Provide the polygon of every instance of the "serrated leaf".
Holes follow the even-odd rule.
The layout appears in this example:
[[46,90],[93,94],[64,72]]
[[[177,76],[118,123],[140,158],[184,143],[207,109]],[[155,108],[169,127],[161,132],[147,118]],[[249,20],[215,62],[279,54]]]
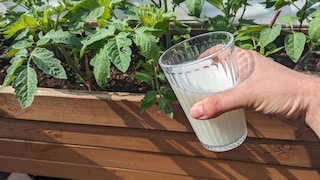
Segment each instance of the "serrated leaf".
[[146,71],[142,72],[138,72],[134,75],[134,79],[135,78],[142,81],[142,82],[151,83],[149,82],[153,81],[154,78],[153,73]]
[[130,65],[132,51],[130,47],[132,44],[132,43],[131,39],[127,37],[129,33],[125,33],[121,32],[114,38],[109,40],[107,44],[107,56],[110,60],[120,71],[125,72],[126,72]]
[[156,37],[150,34],[142,32],[137,32],[134,37],[134,41],[137,46],[139,47],[140,51],[141,54],[148,59],[158,59],[159,48],[158,44],[157,46],[158,41]]
[[295,33],[293,34],[288,34],[285,38],[285,49],[288,55],[292,60],[293,62],[297,63],[301,56],[304,49],[305,44],[306,40],[306,38],[304,34],[302,33]]
[[166,113],[169,118],[173,118],[173,111],[171,105],[171,104],[166,98],[162,97],[160,97],[159,100],[158,112],[162,112]]
[[108,57],[107,53],[108,49],[108,45],[107,44],[102,48],[101,48],[99,52],[91,59],[90,64],[90,65],[94,67],[93,70],[94,76],[96,81],[99,86],[100,87],[104,89],[106,87],[107,81],[110,76],[110,64],[111,66],[110,60],[106,57]]
[[157,101],[157,92],[154,90],[150,90],[152,91],[147,92],[144,97],[141,101],[141,112],[145,112],[148,108],[152,107]]
[[5,55],[4,57],[6,58],[10,58],[14,56],[15,56],[15,54],[20,50],[18,49],[11,48]]
[[79,21],[83,21],[83,22],[91,20],[94,20],[101,16],[104,13],[105,7],[100,5],[99,2],[99,1],[86,0],[82,0],[75,4],[71,10],[65,15],[66,18],[76,22]]
[[316,17],[309,22],[309,27],[308,31],[309,37],[312,42],[319,43],[320,41],[320,16],[318,16]]
[[62,67],[61,62],[59,59],[52,57],[54,56],[53,52],[50,51],[44,48],[37,48],[35,49],[34,49],[31,55],[32,59],[39,69],[40,69],[47,74],[52,76],[56,78],[63,79],[67,79],[67,76],[63,66]]
[[20,67],[23,63],[25,59],[26,58],[28,53],[26,49],[20,49],[15,55],[10,61],[11,64],[6,71],[6,76],[4,81],[0,89],[1,89],[9,85],[14,79],[15,78],[14,73],[18,67]]
[[202,11],[204,3],[204,0],[186,0],[185,2],[188,9],[191,15],[192,15],[196,17],[200,17],[200,15]]
[[114,34],[115,32],[115,28],[112,26],[111,26],[107,29],[96,29],[96,31],[88,36],[87,38],[82,41],[83,46],[80,52],[80,56],[81,58],[84,54],[87,47],[92,44]]
[[173,90],[170,86],[161,86],[160,91],[160,92],[164,98],[166,98],[169,102],[173,102],[177,100],[177,99]]
[[22,49],[27,48],[32,46],[32,43],[28,41],[24,40],[20,40],[22,41],[19,41],[11,46],[13,47],[11,48],[18,49]]
[[264,28],[260,34],[259,41],[262,48],[263,48],[268,45],[268,44],[272,42],[280,35],[282,27],[280,26],[282,25],[276,25],[275,27],[271,28],[268,27]]
[[75,35],[68,31],[64,31],[60,29],[61,30],[56,30],[52,29],[38,40],[37,45],[41,46],[47,43],[64,44],[76,46],[82,45],[80,41]]
[[82,16],[82,19],[85,21],[95,20],[99,17],[104,14],[105,8],[106,7],[99,7],[91,11],[90,12],[90,13],[85,16]]
[[19,34],[18,35],[15,39],[17,42],[17,40],[21,40],[22,38],[26,37],[30,29],[31,28],[27,28],[25,29]]
[[26,29],[28,27],[36,26],[37,24],[36,19],[35,21],[34,17],[24,14],[20,16],[18,20],[7,27],[3,33],[6,40],[10,38],[20,31]]
[[25,29],[27,26],[27,25],[24,21],[24,20],[23,16],[19,16],[21,17],[15,22],[6,28],[4,32],[3,32],[5,39],[8,39],[15,35],[15,34],[21,30]]
[[23,109],[27,108],[27,107],[31,106],[32,103],[34,99],[34,97],[37,91],[37,77],[36,73],[33,69],[28,66],[20,66],[15,72],[15,76],[16,76],[13,82],[13,88],[15,89],[14,93],[20,104]]

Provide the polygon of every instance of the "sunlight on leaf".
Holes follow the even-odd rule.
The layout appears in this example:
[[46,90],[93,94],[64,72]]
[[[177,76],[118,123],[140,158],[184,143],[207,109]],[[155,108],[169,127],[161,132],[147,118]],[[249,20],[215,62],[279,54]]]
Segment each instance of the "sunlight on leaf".
[[280,26],[282,25],[276,25],[275,27],[271,28],[267,27],[261,31],[260,37],[259,39],[261,47],[265,47],[270,43],[272,42],[280,35],[282,27]]
[[292,60],[293,62],[297,63],[301,56],[304,49],[305,44],[306,40],[306,38],[304,34],[302,33],[295,33],[293,34],[288,34],[285,38],[285,48],[288,55]]
[[15,76],[16,76],[13,82],[13,87],[15,90],[14,92],[22,108],[24,109],[30,106],[31,106],[32,103],[34,99],[34,97],[37,91],[37,75],[35,71],[31,67],[27,66],[20,66],[15,72]]
[[90,65],[94,67],[93,71],[96,81],[99,86],[100,87],[104,89],[106,87],[107,81],[110,76],[110,65],[111,65],[110,61],[108,57],[108,46],[107,44],[102,48],[100,49],[98,53],[94,56],[90,62]]
[[120,71],[125,72],[126,72],[129,67],[131,61],[131,57],[132,51],[130,47],[132,43],[131,39],[127,37],[128,35],[128,33],[120,32],[116,37],[110,40],[109,41],[107,44],[108,48],[107,49],[107,56],[110,60]]
[[62,67],[61,62],[59,59],[52,57],[54,56],[53,52],[50,51],[44,48],[37,48],[32,52],[31,56],[34,62],[37,66],[40,69],[47,74],[52,76],[56,78],[63,79],[67,79],[67,76],[63,66]]

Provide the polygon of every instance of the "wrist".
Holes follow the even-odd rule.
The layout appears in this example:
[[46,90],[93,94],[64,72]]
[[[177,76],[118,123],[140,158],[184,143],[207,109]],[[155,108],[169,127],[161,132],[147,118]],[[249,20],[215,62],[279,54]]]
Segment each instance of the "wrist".
[[307,87],[305,92],[306,102],[308,103],[305,116],[305,121],[308,126],[316,133],[319,138],[320,138],[320,78],[318,77],[313,76],[309,76],[307,79],[307,84],[306,82]]

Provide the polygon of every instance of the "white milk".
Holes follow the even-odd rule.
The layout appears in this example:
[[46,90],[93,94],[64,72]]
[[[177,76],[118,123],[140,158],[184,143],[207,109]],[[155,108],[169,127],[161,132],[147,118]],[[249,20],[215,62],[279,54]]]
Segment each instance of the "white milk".
[[212,94],[200,94],[188,92],[173,86],[172,86],[175,93],[178,98],[181,105],[196,135],[204,147],[210,150],[215,151],[224,151],[232,149],[238,146],[245,140],[247,133],[247,128],[245,118],[244,110],[242,109],[235,110],[225,113],[218,117],[207,120],[199,120],[192,118],[189,111],[192,105],[206,97]]
[[189,68],[188,66],[184,67],[180,67],[177,69],[172,69],[172,73],[168,78],[171,85],[186,115],[189,120],[194,131],[204,147],[210,150],[219,152],[220,151],[226,151],[237,147],[245,140],[247,133],[247,127],[245,117],[244,110],[240,109],[228,112],[216,118],[205,120],[197,120],[191,117],[190,112],[192,105],[213,94],[233,87],[237,83],[235,74],[230,73],[230,69],[231,65],[219,63],[214,65],[209,61],[206,61],[193,65]]

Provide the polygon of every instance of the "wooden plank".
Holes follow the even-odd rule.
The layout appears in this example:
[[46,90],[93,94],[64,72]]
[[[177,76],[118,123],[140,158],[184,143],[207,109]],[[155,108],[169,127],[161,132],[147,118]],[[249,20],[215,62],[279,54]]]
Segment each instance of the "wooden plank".
[[[144,113],[140,113],[140,107],[139,100],[142,96],[137,95],[129,97],[125,94],[95,92],[89,94],[85,92],[79,91],[72,92],[70,91],[39,88],[38,94],[32,106],[26,110],[22,110],[14,97],[13,97],[11,88],[7,88],[0,92],[0,117],[7,117],[21,119],[26,119],[36,121],[45,121],[106,126],[125,127],[174,131],[187,132],[193,132],[181,108],[178,104],[174,104],[175,119],[168,119],[164,113],[157,113],[156,106]],[[297,123],[298,121],[275,118],[246,110],[249,134],[247,136],[252,137],[293,140],[314,141],[319,142],[319,138],[308,128],[305,125]],[[111,99],[120,101],[109,101]],[[49,96],[53,93],[53,97]]]
[[53,161],[46,161],[31,159],[8,157],[4,157],[0,156],[0,170],[8,172],[17,172],[36,175],[41,176],[45,176],[58,178],[86,180],[90,179],[99,180],[104,180],[109,179],[116,180],[118,179],[135,180],[147,179],[158,180],[168,179],[173,180],[191,180],[195,179],[206,180],[213,179],[211,178],[205,178],[199,177],[185,176],[173,174],[169,174],[153,172],[142,171],[126,169],[107,167],[95,166],[83,165],[79,164],[65,163]]
[[[50,143],[41,143],[25,141],[15,141],[2,139],[1,147],[4,145],[9,149],[5,151],[1,149],[0,157],[4,157],[22,159],[32,159],[44,162],[56,162],[59,166],[62,164],[71,164],[76,166],[78,171],[78,166],[85,166],[90,167],[87,171],[91,171],[91,167],[107,167],[117,169],[126,169],[132,171],[141,171],[165,174],[171,174],[183,176],[190,176],[206,178],[235,179],[253,179],[257,177],[262,177],[268,179],[316,179],[320,177],[320,169],[283,166],[275,165],[224,160],[176,155],[153,153],[131,151],[105,148],[96,148],[80,146],[60,146]],[[35,163],[30,164],[38,172],[43,174]],[[23,168],[21,164],[16,164],[17,171],[19,172],[19,168]],[[55,165],[52,169],[56,169]],[[74,170],[69,168],[69,171]]]
[[0,118],[0,137],[13,139],[57,143],[68,144],[88,146],[113,148],[149,152],[157,152],[169,154],[215,158],[243,161],[285,165],[305,167],[315,167],[320,168],[320,162],[314,160],[320,159],[320,143],[314,142],[284,141],[265,139],[248,138],[242,146],[232,151],[221,153],[214,153],[206,150],[202,147],[193,133],[187,133],[141,129],[108,127],[102,126],[94,126],[70,124],[30,121],[7,119]]
[[[66,130],[61,137],[67,137],[61,141],[57,141],[50,136],[46,138],[44,134],[35,135],[32,139],[34,140],[25,140],[31,143],[43,143],[41,142],[33,142],[37,136],[42,138],[48,141],[42,141],[49,143],[48,147],[54,147],[59,150],[61,146],[70,146],[75,149],[78,145],[89,148],[79,148],[90,156],[90,152],[102,148],[128,150],[143,152],[157,153],[188,156],[210,158],[262,163],[304,167],[320,168],[320,157],[319,153],[320,149],[320,143],[312,143],[288,141],[260,140],[250,138],[241,146],[234,150],[222,153],[216,153],[205,150],[191,133],[181,133],[159,132],[149,131],[151,130],[141,131],[131,130],[125,131],[121,129],[105,129],[111,131],[111,133],[104,133],[104,136],[92,134],[79,134],[72,132],[69,134]],[[20,151],[26,152],[31,151],[29,147],[23,147],[20,149],[11,150],[6,143],[15,143],[17,140],[3,140],[3,148],[0,152],[4,153],[13,153],[17,154],[21,153]],[[53,158],[56,155],[52,152],[48,151]],[[22,138],[25,139],[28,135],[21,134]],[[45,149],[46,144],[42,144],[41,147]],[[72,159],[65,159],[68,161],[72,161]],[[87,142],[92,141],[91,144]]]
[[16,98],[12,95],[13,89],[8,87],[1,91],[0,92],[0,117],[7,117],[11,118],[35,120],[41,121],[64,122],[80,124],[101,125],[107,126],[128,127],[170,130],[190,132],[191,131],[191,127],[182,111],[180,106],[174,106],[176,118],[172,119],[168,118],[164,113],[158,113],[156,107],[153,107],[145,113],[140,113],[140,101],[142,97],[141,95],[134,95],[128,96],[128,94],[122,93],[108,93],[96,92],[88,93],[81,91],[75,91],[57,90],[42,88],[38,88],[38,95],[36,96],[32,106],[27,109],[23,110],[18,103]]

